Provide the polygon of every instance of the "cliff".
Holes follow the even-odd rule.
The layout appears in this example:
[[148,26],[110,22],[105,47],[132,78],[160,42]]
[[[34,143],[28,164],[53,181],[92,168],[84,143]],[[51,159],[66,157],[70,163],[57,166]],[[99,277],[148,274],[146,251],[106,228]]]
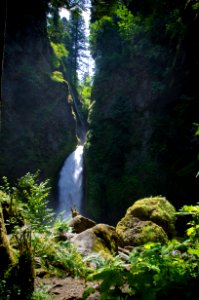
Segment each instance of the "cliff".
[[76,133],[76,123],[71,105],[68,100],[68,86],[66,81],[57,79],[52,75],[55,70],[52,63],[53,55],[47,35],[47,31],[46,27],[47,23],[46,17],[47,11],[47,1],[31,0],[26,3],[19,1],[15,2],[8,0],[7,7],[7,12],[6,35],[3,67],[2,88],[2,121],[0,151],[0,177],[5,175],[11,180],[15,180],[29,171],[34,173],[37,169],[41,169],[41,178],[50,178],[54,184],[59,170],[65,158],[75,147],[77,142]]
[[87,212],[90,217],[110,223],[114,223],[130,203],[141,197],[160,195],[168,197],[178,208],[187,202],[195,204],[198,200],[199,192],[197,187],[198,183],[196,176],[198,168],[197,156],[198,152],[198,143],[194,135],[195,131],[194,123],[198,123],[198,89],[196,81],[198,70],[198,52],[199,46],[196,38],[198,26],[198,15],[196,10],[192,8],[193,2],[174,3],[157,1],[152,4],[150,0],[140,5],[139,1],[126,1],[126,6],[117,6],[117,1],[107,2],[103,5],[92,0],[91,50],[96,62],[96,71],[92,94],[92,105],[89,117],[89,128],[85,150]]

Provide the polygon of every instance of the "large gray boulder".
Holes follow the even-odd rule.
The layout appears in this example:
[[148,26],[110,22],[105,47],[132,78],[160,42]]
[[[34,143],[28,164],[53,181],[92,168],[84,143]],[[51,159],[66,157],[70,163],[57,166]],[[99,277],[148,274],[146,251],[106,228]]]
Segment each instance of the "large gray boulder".
[[109,258],[116,254],[118,254],[118,237],[114,227],[104,224],[97,224],[97,225],[78,234],[73,237],[72,237],[70,241],[75,245],[78,251],[84,255],[88,255],[93,253],[97,253],[101,255],[106,258]]
[[76,215],[76,216],[72,218],[69,224],[69,225],[72,229],[74,233],[80,233],[90,228],[91,228],[96,225],[96,222],[79,214]]

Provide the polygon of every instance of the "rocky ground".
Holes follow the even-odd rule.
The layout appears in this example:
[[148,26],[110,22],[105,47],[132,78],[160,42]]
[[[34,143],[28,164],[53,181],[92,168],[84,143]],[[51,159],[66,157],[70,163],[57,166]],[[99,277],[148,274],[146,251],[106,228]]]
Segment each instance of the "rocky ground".
[[[114,254],[118,254],[120,258],[127,262],[130,252],[133,247],[142,245],[148,242],[156,242],[167,243],[168,237],[173,235],[175,231],[175,208],[163,197],[151,197],[138,200],[127,210],[126,214],[119,222],[116,227],[116,228],[106,224],[97,224],[93,221],[81,215],[76,211],[72,211],[72,219],[70,225],[73,230],[73,233],[63,233],[57,237],[58,239],[65,240],[69,240],[84,257],[93,253],[99,253],[105,259],[110,259]],[[38,277],[36,283],[38,287],[43,285],[48,294],[51,295],[53,300],[63,300],[82,299],[84,292],[87,288],[92,288],[95,292],[90,295],[87,299],[90,300],[100,300],[99,289],[99,283],[88,281],[86,283],[85,279],[74,278],[69,275],[65,278],[53,277],[46,277],[38,273],[37,272]]]
[[84,291],[87,287],[91,287],[95,289],[94,293],[88,297],[88,300],[100,300],[99,293],[97,290],[98,288],[98,284],[94,282],[92,282],[86,283],[84,279],[74,278],[70,277],[64,278],[52,277],[50,278],[37,278],[36,280],[36,284],[39,288],[39,286],[43,286],[47,292],[51,296],[53,300],[69,300],[82,299],[82,296]]

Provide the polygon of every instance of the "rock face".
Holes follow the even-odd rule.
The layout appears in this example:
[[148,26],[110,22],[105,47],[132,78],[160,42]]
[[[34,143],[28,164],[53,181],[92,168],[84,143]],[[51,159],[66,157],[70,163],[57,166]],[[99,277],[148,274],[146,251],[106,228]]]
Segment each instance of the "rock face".
[[114,227],[104,224],[97,224],[97,225],[89,229],[88,229],[81,233],[74,236],[71,240],[71,241],[83,255],[88,255],[92,253],[99,253],[103,256],[107,258],[110,257],[118,252],[118,237]]
[[171,203],[163,197],[151,197],[138,200],[132,206],[128,208],[126,214],[118,223],[116,227],[116,231],[119,237],[121,242],[124,246],[129,245],[133,246],[137,245],[141,245],[145,243],[153,241],[154,242],[166,243],[170,237],[174,236],[175,230],[175,222],[176,218],[175,213],[175,209]]
[[2,98],[3,102],[2,111],[2,120],[0,150],[0,178],[4,175],[8,176],[11,180],[15,180],[29,171],[34,172],[38,169],[42,170],[41,177],[55,180],[58,172],[67,154],[73,151],[77,143],[76,132],[76,124],[70,103],[68,101],[68,87],[66,82],[59,82],[52,78],[52,73],[55,71],[52,66],[53,53],[51,49],[47,38],[46,19],[47,8],[46,1],[31,0],[26,4],[19,2],[15,2],[8,0],[7,20],[2,85]]
[[[150,9],[148,13],[145,5],[138,5],[138,1],[124,1],[129,19],[132,12],[132,23],[136,25],[125,32],[129,25],[129,20],[124,20],[124,35],[122,36],[121,15],[114,15],[114,1],[92,1],[91,18],[93,24],[92,49],[93,56],[96,60],[96,71],[92,93],[92,104],[89,117],[89,128],[85,150],[87,215],[99,222],[103,222],[114,225],[123,215],[132,202],[150,195],[166,195],[177,208],[188,202],[196,203],[199,197],[198,182],[192,174],[197,174],[197,165],[198,143],[194,137],[194,131],[193,124],[198,122],[199,103],[197,77],[193,74],[198,74],[198,62],[199,44],[195,39],[198,29],[199,14],[191,8],[193,1],[169,1],[147,2]],[[173,39],[173,24],[179,24],[177,20],[181,20],[182,30],[176,29],[176,35]],[[164,29],[168,27],[172,28],[170,34]],[[171,15],[176,16],[169,25]],[[139,14],[141,19],[136,23],[136,18]],[[136,27],[139,28],[136,34]]]

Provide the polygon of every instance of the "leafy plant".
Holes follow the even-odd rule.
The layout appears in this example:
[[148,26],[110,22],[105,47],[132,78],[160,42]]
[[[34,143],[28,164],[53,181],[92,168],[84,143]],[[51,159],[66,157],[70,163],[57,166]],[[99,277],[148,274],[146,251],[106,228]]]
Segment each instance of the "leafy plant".
[[71,232],[71,228],[69,224],[69,221],[65,221],[64,217],[64,213],[60,213],[55,219],[53,224],[52,227],[52,232],[58,233],[58,234],[67,232]]
[[[127,271],[128,267],[128,265],[122,261],[120,257],[116,256],[111,260],[106,262],[106,264],[98,269],[92,274],[88,276],[88,280],[90,280],[99,281],[100,283],[99,292],[100,290],[100,299],[102,300],[121,299],[125,299],[119,297],[123,296],[123,298],[128,291],[128,295],[132,295],[131,291],[127,288],[124,292],[122,289],[124,288],[125,284],[131,281],[131,277],[132,277],[131,273]],[[84,295],[85,299],[89,296],[88,290],[86,290]],[[94,292],[90,289],[90,293]]]
[[77,252],[76,248],[68,241],[62,241],[58,242],[58,241],[54,239],[54,235],[46,232],[41,234],[35,233],[32,238],[33,251],[35,256],[39,262],[39,268],[41,268],[51,275],[63,276],[69,274],[73,276],[85,276],[88,269],[85,264],[83,260],[81,255]]
[[55,43],[51,42],[51,46],[53,50],[54,54],[54,56],[52,58],[53,61],[52,61],[55,67],[58,68],[60,67],[62,59],[68,56],[68,52],[64,46],[64,45],[59,43]]
[[[99,282],[100,299],[130,299],[134,299],[149,300],[166,299],[172,296],[176,299],[190,299],[194,294],[197,288],[199,248],[198,243],[198,205],[194,206],[184,206],[180,213],[188,213],[192,215],[193,220],[187,224],[192,226],[187,231],[188,239],[181,241],[174,239],[170,241],[165,246],[158,243],[148,243],[142,246],[136,247],[133,249],[129,256],[128,262],[123,262],[119,256],[108,262],[88,276],[88,280],[95,280]],[[92,289],[85,291],[84,297],[87,299],[88,295],[93,292]]]
[[192,221],[188,222],[187,224],[189,227],[186,232],[188,237],[193,241],[198,241],[199,237],[199,202],[198,204],[194,206],[192,205],[184,205],[180,210],[179,214],[184,215],[191,215],[192,217]]
[[47,287],[43,285],[40,285],[42,286],[37,287],[33,293],[31,300],[51,300],[53,299],[52,296],[49,295],[47,291]]
[[59,71],[56,71],[52,72],[51,78],[53,81],[60,82],[61,83],[66,82],[64,78],[63,73]]
[[48,207],[49,203],[47,198],[51,189],[48,185],[50,180],[46,180],[40,183],[38,179],[39,172],[32,174],[28,172],[28,173],[20,178],[17,185],[17,192],[16,194],[19,199],[22,198],[25,203],[25,209],[23,210],[23,214],[27,223],[31,225],[32,229],[41,232],[46,230],[49,225],[53,223],[54,214],[53,210]]

